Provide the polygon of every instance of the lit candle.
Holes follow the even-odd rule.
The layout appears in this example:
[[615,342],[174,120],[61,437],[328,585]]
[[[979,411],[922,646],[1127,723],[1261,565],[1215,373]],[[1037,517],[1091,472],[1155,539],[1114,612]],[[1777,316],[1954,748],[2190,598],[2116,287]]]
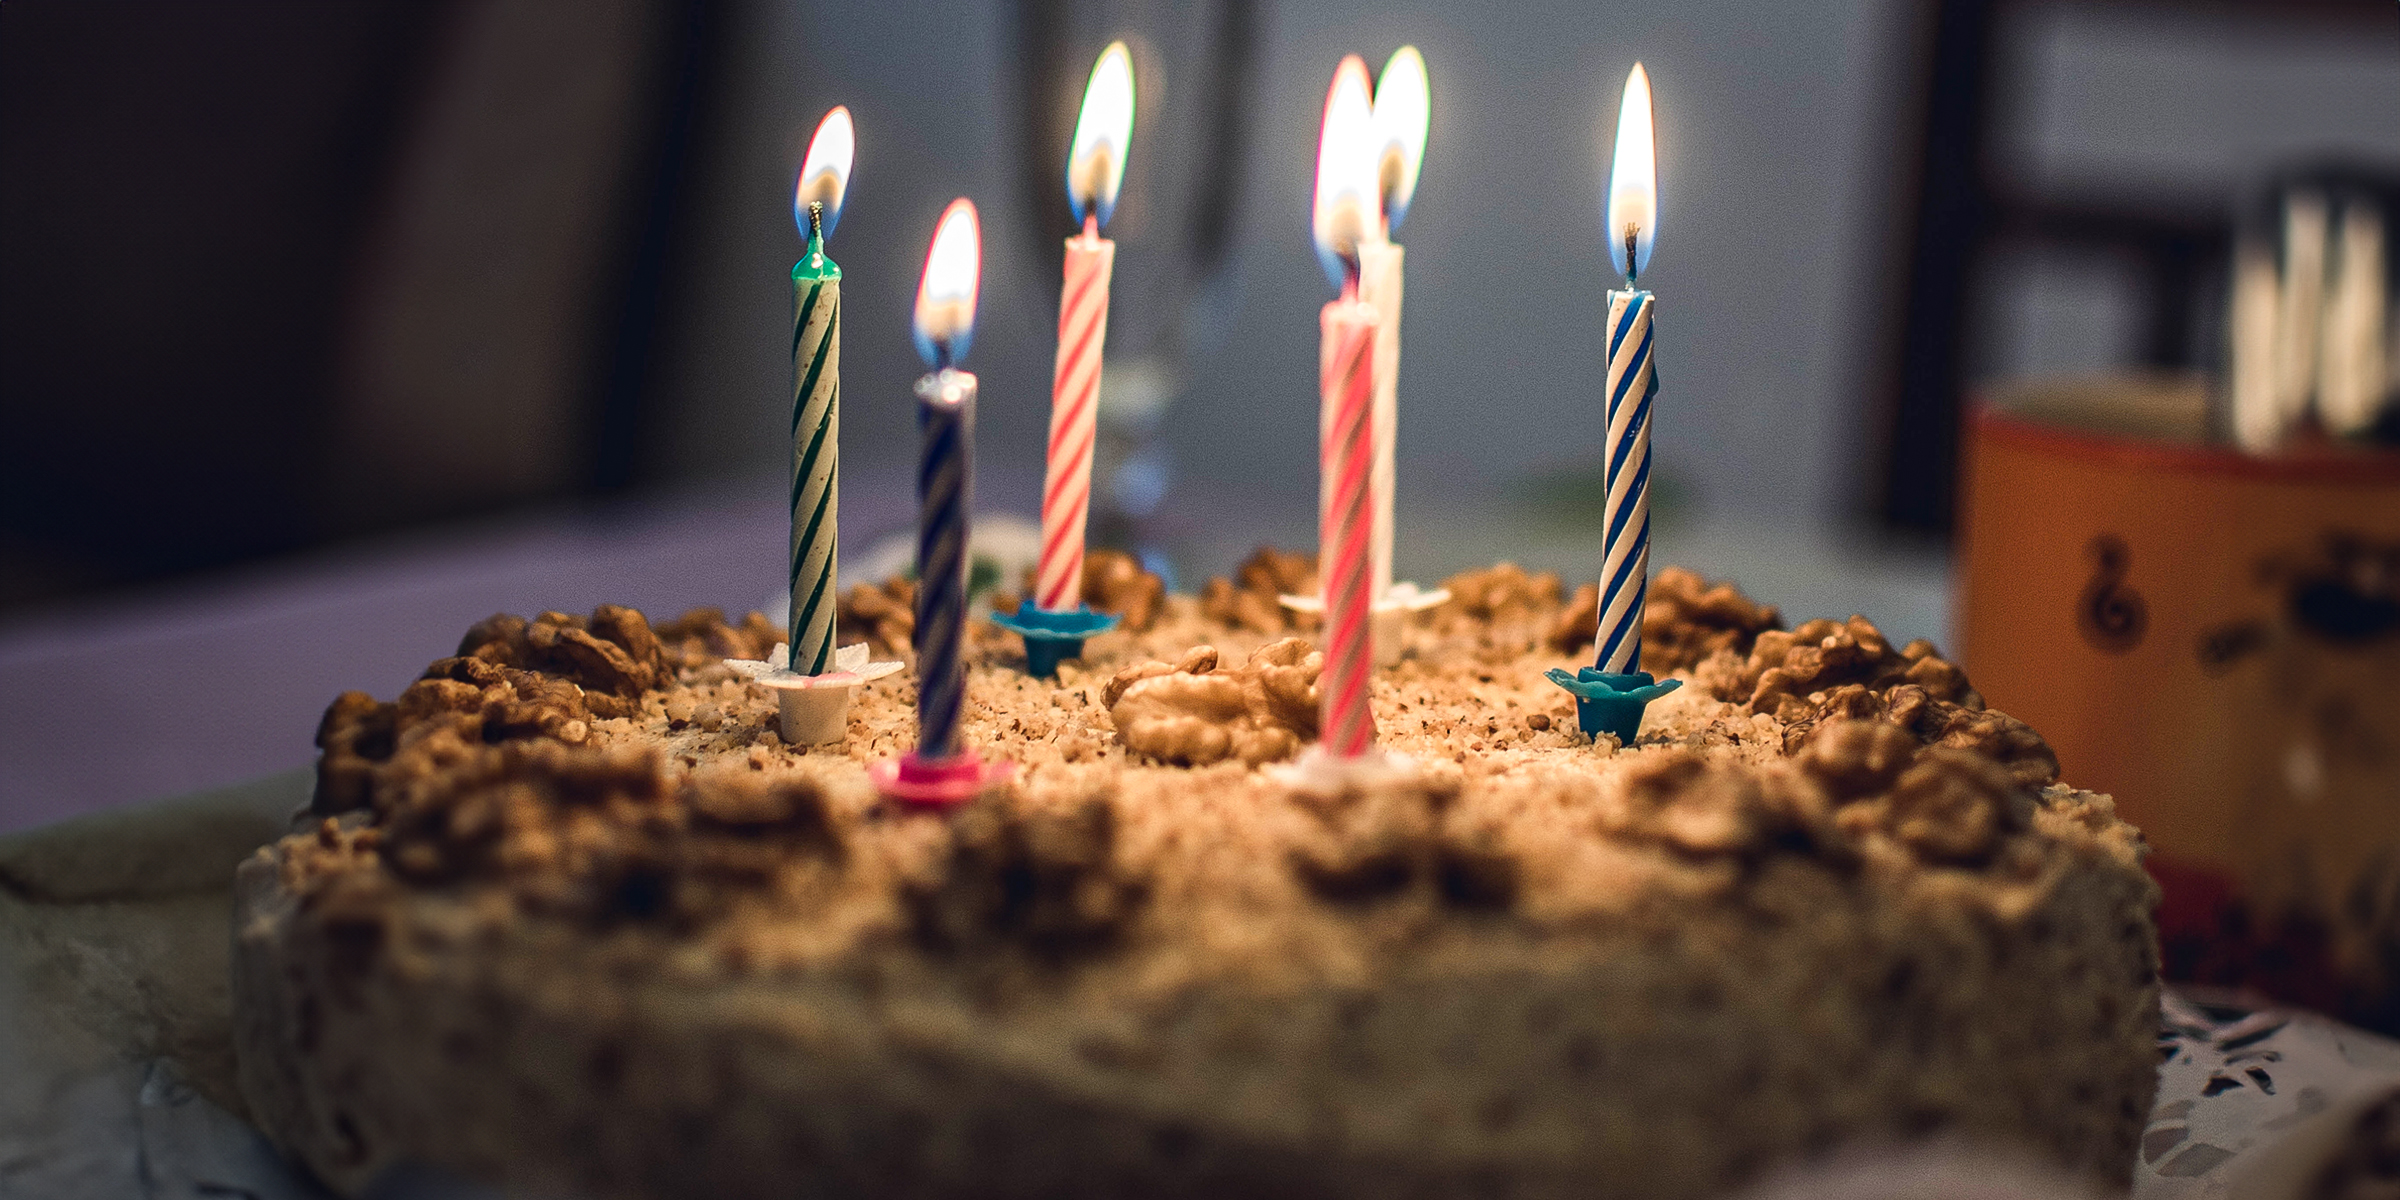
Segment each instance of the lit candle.
[[1374,347],[1379,322],[1375,308],[1359,298],[1360,245],[1374,227],[1377,187],[1368,78],[1363,61],[1350,55],[1338,67],[1324,109],[1313,206],[1313,234],[1318,251],[1340,294],[1321,313],[1320,581],[1326,643],[1320,680],[1322,747],[1327,754],[1344,759],[1362,756],[1372,748],[1375,733],[1368,700],[1372,655],[1370,623],[1373,594]]
[[836,107],[824,117],[813,137],[795,188],[795,215],[807,248],[791,272],[794,290],[791,515],[786,667],[812,677],[833,671],[836,627],[841,270],[826,254],[825,241],[838,223],[854,153],[854,131],[847,107]]
[[1066,171],[1066,193],[1082,232],[1066,241],[1051,419],[1041,517],[1042,537],[1034,594],[1038,608],[1056,612],[1076,609],[1080,603],[1097,409],[1115,244],[1098,236],[1113,210],[1119,191],[1134,113],[1134,85],[1127,47],[1116,41],[1103,52],[1090,75]]
[[2254,454],[2272,451],[2281,441],[2286,428],[2276,386],[2281,362],[2277,338],[2282,286],[2272,250],[2263,240],[2246,237],[2237,241],[2232,256],[2228,321],[2230,429],[2238,445]]
[[916,759],[937,764],[958,756],[958,728],[963,710],[965,674],[961,654],[965,628],[976,376],[957,369],[971,341],[979,284],[980,237],[976,209],[970,200],[959,198],[944,211],[930,249],[916,301],[914,331],[917,348],[931,370],[915,384],[922,444],[918,484],[920,504],[914,642],[917,655],[919,738]]
[[2365,197],[2353,196],[2347,202],[2341,220],[2335,225],[2330,257],[2332,272],[2325,305],[2317,407],[2327,431],[2337,436],[2357,436],[2369,431],[2380,415],[2387,388],[2385,340],[2387,297],[2385,240],[2381,215]]
[[1649,82],[1638,62],[1629,74],[1621,104],[1607,212],[1612,262],[1627,279],[1627,289],[1608,292],[1607,351],[1605,546],[1594,664],[1602,673],[1632,673],[1641,671],[1641,630],[1647,578],[1649,528],[1650,420],[1656,385],[1652,356],[1653,293],[1634,286],[1650,258],[1656,230],[1655,162]]
[[2275,399],[2279,434],[2286,434],[2310,412],[2316,395],[2329,235],[2329,213],[2325,196],[2315,191],[2300,191],[2285,197],[2282,283],[2278,321]]
[[1647,74],[1638,63],[1631,71],[1623,92],[1607,206],[1606,226],[1612,262],[1627,278],[1626,290],[1608,292],[1607,341],[1604,548],[1594,665],[1572,672],[1552,668],[1545,675],[1576,698],[1579,728],[1596,739],[1605,732],[1621,747],[1635,743],[1647,703],[1681,687],[1681,680],[1659,680],[1640,669],[1642,620],[1647,580],[1649,519],[1648,503],[1650,414],[1657,387],[1651,358],[1653,295],[1634,286],[1651,255],[1657,219],[1651,103]]
[[900,668],[900,662],[870,663],[866,644],[835,649],[836,609],[841,269],[826,255],[824,243],[839,219],[853,157],[853,128],[846,108],[836,107],[821,121],[799,174],[794,197],[795,216],[808,246],[792,272],[794,294],[790,586],[786,640],[761,660],[728,659],[726,665],[778,693],[782,740],[795,745],[835,743],[845,739],[851,691]]
[[1414,46],[1404,46],[1389,59],[1374,89],[1372,109],[1381,213],[1359,245],[1359,297],[1377,311],[1379,323],[1374,346],[1373,593],[1379,602],[1393,589],[1393,569],[1396,420],[1404,278],[1404,248],[1393,241],[1407,212],[1419,174],[1429,123],[1429,88],[1424,59]]

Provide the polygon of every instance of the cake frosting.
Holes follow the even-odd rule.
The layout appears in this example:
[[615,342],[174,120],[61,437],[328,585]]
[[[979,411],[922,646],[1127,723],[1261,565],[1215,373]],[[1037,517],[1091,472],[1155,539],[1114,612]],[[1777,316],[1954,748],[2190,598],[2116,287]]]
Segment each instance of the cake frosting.
[[[2057,783],[2057,762],[2034,732],[1988,707],[1926,643],[1895,647],[1863,618],[1801,624],[1679,570],[1659,574],[1645,628],[1648,667],[1688,685],[1655,703],[1634,746],[1578,732],[1570,699],[1541,676],[1590,645],[1590,600],[1506,565],[1449,579],[1453,603],[1413,619],[1401,664],[1375,675],[1378,741],[1397,758],[1370,772],[1308,771],[1318,655],[1273,595],[1305,587],[1305,560],[1265,552],[1195,597],[1170,596],[1120,558],[1094,554],[1086,593],[1129,616],[1052,681],[1026,678],[1013,637],[973,624],[965,741],[1019,765],[1015,779],[954,810],[899,807],[875,795],[863,767],[914,745],[909,673],[861,688],[842,745],[785,746],[773,696],[723,664],[768,656],[780,631],[706,611],[654,625],[628,608],[486,620],[391,703],[351,692],[326,713],[317,798],[301,829],[244,865],[236,913],[236,1022],[243,1092],[268,1133],[347,1195],[409,1161],[519,1188],[609,1196],[925,1195],[1708,1196],[1778,1163],[1856,1143],[1940,1135],[2007,1148],[2121,1188],[2155,1087],[2156,955],[2139,836],[2102,797]],[[845,597],[846,628],[904,654],[908,585],[894,580]]]

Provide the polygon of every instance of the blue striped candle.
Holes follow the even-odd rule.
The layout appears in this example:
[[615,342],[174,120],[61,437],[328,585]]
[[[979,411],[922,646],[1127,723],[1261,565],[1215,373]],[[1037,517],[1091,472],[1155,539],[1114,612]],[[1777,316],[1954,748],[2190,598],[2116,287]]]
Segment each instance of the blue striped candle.
[[1657,217],[1654,146],[1647,75],[1638,62],[1629,74],[1622,104],[1607,207],[1610,257],[1627,282],[1625,290],[1608,292],[1604,546],[1593,665],[1571,674],[1553,667],[1545,676],[1576,697],[1578,726],[1596,740],[1607,734],[1620,748],[1636,743],[1646,704],[1681,687],[1681,680],[1658,681],[1641,669],[1642,632],[1649,559],[1650,420],[1657,388],[1652,353],[1655,298],[1637,282],[1653,250]]
[[1606,673],[1629,673],[1641,670],[1641,628],[1646,592],[1649,551],[1650,414],[1657,387],[1652,357],[1653,293],[1631,289],[1608,292],[1607,448],[1604,556],[1594,666]]
[[957,733],[963,709],[965,677],[961,653],[965,628],[974,412],[977,384],[975,375],[945,367],[921,378],[916,385],[922,450],[917,484],[920,503],[914,643],[917,656],[919,739],[916,755],[925,760],[947,759],[957,752]]

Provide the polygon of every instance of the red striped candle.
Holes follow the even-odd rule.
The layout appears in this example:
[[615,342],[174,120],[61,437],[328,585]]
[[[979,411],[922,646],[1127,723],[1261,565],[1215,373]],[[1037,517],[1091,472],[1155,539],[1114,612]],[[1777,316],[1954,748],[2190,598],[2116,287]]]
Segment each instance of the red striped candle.
[[1097,408],[1115,243],[1097,235],[1097,218],[1087,217],[1083,233],[1067,240],[1044,492],[1041,513],[1042,541],[1036,577],[1035,600],[1040,609],[1070,611],[1081,603],[1080,584],[1083,571]]
[[1325,656],[1320,678],[1322,745],[1327,754],[1348,758],[1366,754],[1375,742],[1369,702],[1372,657],[1370,621],[1374,592],[1372,552],[1374,439],[1374,359],[1378,319],[1374,308],[1358,299],[1355,280],[1321,313],[1321,457],[1319,577],[1324,614]]

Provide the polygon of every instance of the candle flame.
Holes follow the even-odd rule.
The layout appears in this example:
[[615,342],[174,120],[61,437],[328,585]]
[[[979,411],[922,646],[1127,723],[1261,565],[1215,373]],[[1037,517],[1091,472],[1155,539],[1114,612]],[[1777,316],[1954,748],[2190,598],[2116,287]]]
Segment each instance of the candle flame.
[[1377,223],[1376,161],[1368,74],[1363,61],[1354,55],[1345,57],[1337,67],[1327,98],[1322,121],[1313,206],[1313,237],[1326,269],[1338,288],[1355,268],[1358,244]]
[[1410,204],[1418,179],[1429,123],[1429,82],[1422,54],[1412,45],[1402,47],[1389,59],[1375,87],[1372,108],[1378,151],[1378,182],[1389,235],[1397,232]]
[[1080,225],[1089,215],[1103,226],[1108,222],[1119,194],[1135,111],[1135,89],[1129,52],[1121,40],[1105,48],[1091,72],[1074,135],[1066,175],[1067,194],[1076,220]]
[[915,305],[914,333],[917,350],[931,368],[943,369],[963,359],[971,342],[979,289],[980,239],[977,211],[972,201],[963,197],[953,200],[942,214],[929,250]]
[[854,158],[854,130],[851,115],[846,106],[837,106],[823,117],[809,145],[795,188],[794,215],[804,240],[810,236],[810,205],[821,204],[821,235],[830,237],[839,219]]
[[1644,67],[1638,61],[1628,76],[1621,103],[1607,206],[1607,233],[1612,263],[1631,281],[1646,269],[1654,247],[1657,219],[1655,152],[1650,84]]

